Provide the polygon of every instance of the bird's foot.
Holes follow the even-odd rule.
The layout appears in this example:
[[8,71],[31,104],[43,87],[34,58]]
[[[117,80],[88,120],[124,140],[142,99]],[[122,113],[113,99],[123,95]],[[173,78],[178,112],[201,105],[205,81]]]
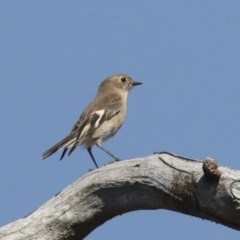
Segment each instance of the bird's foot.
[[96,169],[89,169],[88,172],[91,172]]
[[118,159],[120,158],[115,158],[115,160],[113,161],[109,161],[105,163],[105,166],[122,160]]

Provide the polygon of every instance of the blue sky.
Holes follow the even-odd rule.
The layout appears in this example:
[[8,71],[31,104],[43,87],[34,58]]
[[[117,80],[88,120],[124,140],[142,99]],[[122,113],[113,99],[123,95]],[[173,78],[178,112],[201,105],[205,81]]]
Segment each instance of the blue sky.
[[[125,73],[143,84],[131,91],[128,100],[128,112],[124,125],[115,137],[103,145],[123,160],[151,155],[155,151],[166,151],[202,160],[209,156],[217,160],[219,164],[240,169],[240,113],[239,109],[240,93],[240,1],[156,1],[104,1],[0,1],[0,79],[1,135],[0,190],[1,194],[0,209],[0,226],[24,217],[48,200],[61,190],[83,175],[94,166],[87,152],[79,148],[70,156],[59,162],[60,153],[55,154],[45,161],[40,160],[43,152],[68,134],[79,115],[96,93],[99,83],[108,76],[117,73]],[[131,212],[110,220],[90,234],[86,239],[180,239],[199,239],[212,240],[212,236],[219,239],[237,239],[238,232],[218,224],[173,212],[163,210]],[[111,159],[96,147],[92,150],[100,166]]]

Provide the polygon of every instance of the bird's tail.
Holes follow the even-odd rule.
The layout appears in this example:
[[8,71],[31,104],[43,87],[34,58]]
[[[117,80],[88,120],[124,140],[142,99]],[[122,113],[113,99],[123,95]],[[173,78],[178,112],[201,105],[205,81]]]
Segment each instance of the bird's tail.
[[[42,158],[43,156],[43,160],[45,159],[54,153],[62,149],[64,149],[64,154],[67,150],[67,148],[72,146],[76,140],[77,138],[71,134],[70,134],[58,143],[56,144],[52,147],[43,153]],[[62,155],[61,160],[62,158],[64,155]]]

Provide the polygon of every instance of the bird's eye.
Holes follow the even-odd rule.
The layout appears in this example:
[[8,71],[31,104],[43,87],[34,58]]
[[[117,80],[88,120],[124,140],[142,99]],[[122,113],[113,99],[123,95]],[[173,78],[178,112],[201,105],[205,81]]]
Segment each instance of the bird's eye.
[[124,78],[121,78],[122,83],[123,82],[126,82],[126,78],[122,77]]

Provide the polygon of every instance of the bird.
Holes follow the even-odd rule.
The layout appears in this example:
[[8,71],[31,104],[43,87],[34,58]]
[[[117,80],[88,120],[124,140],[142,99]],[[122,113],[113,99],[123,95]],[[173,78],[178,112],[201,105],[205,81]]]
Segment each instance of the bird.
[[120,161],[120,159],[103,147],[102,143],[113,137],[123,124],[126,113],[127,105],[127,98],[129,91],[135,86],[140,85],[143,83],[134,81],[127,74],[116,74],[105,79],[100,85],[96,95],[92,102],[85,109],[73,127],[69,135],[68,135],[52,147],[43,153],[43,160],[58,151],[63,150],[60,160],[62,160],[68,150],[68,156],[79,146],[86,148],[97,169],[98,165],[92,153],[92,147],[95,145],[109,155],[116,161]]

